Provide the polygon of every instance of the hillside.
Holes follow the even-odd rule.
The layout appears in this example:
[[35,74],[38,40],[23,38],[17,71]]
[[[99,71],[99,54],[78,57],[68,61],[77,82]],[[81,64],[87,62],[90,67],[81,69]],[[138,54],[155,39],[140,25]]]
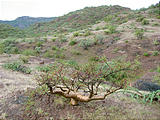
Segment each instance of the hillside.
[[[34,35],[38,35],[42,34],[42,35],[58,33],[63,32],[70,32],[82,29],[89,28],[89,26],[90,26],[102,20],[109,15],[117,15],[125,11],[127,13],[132,11],[128,8],[126,8],[119,6],[101,6],[99,7],[87,7],[83,9],[72,12],[69,13],[63,16],[59,17],[54,20],[50,22],[44,23],[38,23],[32,26],[27,30],[30,35],[33,34],[34,32]],[[118,22],[122,23],[126,20],[122,18],[124,17],[120,18],[117,19],[122,19],[124,20]],[[32,30],[32,33],[31,32]]]
[[11,26],[21,28],[19,29],[24,29],[30,26],[31,25],[36,24],[34,23],[44,22],[48,22],[53,20],[54,19],[56,18],[54,17],[47,18],[43,17],[36,17],[22,16],[23,17],[18,17],[17,19],[10,21],[4,21],[0,20],[0,23],[11,25]]
[[22,30],[18,28],[13,27],[10,25],[4,24],[0,24],[0,39],[2,39],[10,37],[21,38],[25,37],[25,32]]
[[[137,120],[159,120],[160,116],[159,112],[160,110],[160,90],[159,92],[160,84],[160,15],[159,4],[156,4],[149,7],[138,10],[131,10],[127,8],[119,6],[111,6],[89,7],[72,12],[48,22],[37,23],[23,30],[4,24],[0,24],[0,91],[0,119],[14,120],[24,120],[22,119],[39,120],[43,119],[54,120],[64,119],[69,120]],[[53,90],[46,85],[53,85],[57,84],[62,91],[60,95],[69,93],[69,91],[65,90],[71,86],[72,93],[79,89],[85,87],[78,92],[85,98],[88,95],[87,90],[91,90],[93,95],[93,90],[99,90],[93,96],[102,94],[121,85],[121,81],[124,86],[117,92],[108,96],[103,100],[86,103],[80,102],[75,106],[70,105],[68,98],[62,97],[55,95],[48,91]],[[102,80],[102,84],[95,88],[87,84],[93,83],[98,86],[98,84],[91,82],[93,81],[86,82],[93,76],[94,82],[97,80]],[[138,96],[137,94],[128,92],[129,93],[121,92],[128,87],[142,94]],[[98,77],[111,71],[110,77],[104,78],[103,76]],[[42,77],[38,82],[36,80]],[[62,79],[62,85],[59,84]],[[123,71],[117,72],[118,69]],[[94,68],[97,63],[99,65]],[[156,90],[158,94],[154,94]],[[97,69],[101,71],[96,72]],[[73,91],[74,87],[77,89]],[[75,81],[80,80],[80,82]]]

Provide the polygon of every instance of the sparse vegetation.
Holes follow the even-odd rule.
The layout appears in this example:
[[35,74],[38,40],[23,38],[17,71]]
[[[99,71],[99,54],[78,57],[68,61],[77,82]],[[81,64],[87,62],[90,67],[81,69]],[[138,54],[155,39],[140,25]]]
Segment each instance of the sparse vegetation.
[[22,54],[26,56],[35,56],[36,55],[36,51],[31,49],[26,49],[22,51]]
[[[123,7],[117,6],[111,6],[89,7],[66,14],[50,22],[38,23],[22,30],[5,25],[0,25],[0,89],[3,89],[0,93],[0,98],[4,99],[4,104],[0,104],[0,119],[24,119],[29,120],[41,119],[48,120],[71,119],[80,120],[115,119],[156,119],[160,118],[159,111],[159,93],[160,76],[159,57],[160,53],[159,18],[159,6],[153,4],[151,7],[138,10],[132,10]],[[131,88],[141,80],[143,81],[143,90],[139,87]],[[38,80],[38,87],[35,82]],[[154,89],[151,88],[154,83]],[[149,102],[153,104],[148,105]],[[35,76],[35,79],[31,77]],[[78,105],[73,107],[72,105]],[[127,59],[122,59],[124,57]]]
[[3,65],[4,68],[13,70],[14,71],[19,71],[24,73],[29,74],[31,73],[31,69],[25,66],[24,66],[19,62],[15,62],[11,63],[7,63]]

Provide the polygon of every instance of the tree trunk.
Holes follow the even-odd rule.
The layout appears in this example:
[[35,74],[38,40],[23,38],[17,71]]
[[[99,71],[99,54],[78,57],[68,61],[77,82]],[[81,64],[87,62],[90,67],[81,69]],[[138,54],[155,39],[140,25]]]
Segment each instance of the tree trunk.
[[70,104],[74,106],[77,105],[78,105],[78,101],[72,98],[71,97]]

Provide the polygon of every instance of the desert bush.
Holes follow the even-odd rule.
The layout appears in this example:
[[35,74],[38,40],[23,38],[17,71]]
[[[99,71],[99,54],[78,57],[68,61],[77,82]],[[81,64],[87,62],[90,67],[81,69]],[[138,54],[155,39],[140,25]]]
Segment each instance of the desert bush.
[[79,36],[79,32],[74,32],[73,35],[74,37],[78,37]]
[[52,64],[48,65],[45,65],[36,67],[37,70],[42,72],[46,72],[46,73],[50,71],[52,68]]
[[89,49],[87,48],[90,47],[96,43],[96,41],[90,38],[86,39],[82,39],[79,44],[79,46],[83,48],[85,50]]
[[47,50],[43,55],[43,57],[49,58],[53,58],[54,56],[54,52],[51,50]]
[[143,24],[141,25],[148,25],[149,24],[149,20],[143,19],[141,23]]
[[5,48],[4,44],[0,42],[0,54],[4,53],[5,49]]
[[111,22],[114,16],[113,15],[109,15],[105,17],[104,20],[104,21],[108,23],[109,22]]
[[74,55],[81,55],[82,53],[76,50],[72,50],[71,53]]
[[4,52],[10,54],[18,54],[19,53],[19,49],[18,48],[11,45],[7,47],[6,46]]
[[137,38],[138,39],[143,39],[144,35],[144,30],[142,29],[137,29],[135,30],[135,34]]
[[16,43],[15,39],[7,38],[9,39],[6,39],[1,42],[2,47],[1,50],[2,48],[4,53],[13,54],[18,54],[19,53],[19,49],[16,47]]
[[[115,92],[125,86],[126,80],[133,75],[132,69],[136,68],[131,66],[133,65],[129,62],[124,62],[120,60],[118,60],[107,62],[105,58],[104,58],[97,62],[91,62],[87,64],[79,65],[80,64],[75,65],[71,65],[67,63],[55,63],[52,68],[52,70],[47,73],[43,74],[36,78],[40,86],[46,86],[48,89],[49,94],[57,94],[70,99],[72,105],[77,105],[78,102],[89,102],[93,100],[101,100],[105,99],[105,97]],[[107,89],[102,96],[101,93],[103,93],[99,91],[100,84],[104,83],[106,81],[111,82],[113,86],[113,84],[117,86],[117,88],[108,88],[110,89],[105,88],[103,89]],[[130,70],[130,72],[126,72],[126,70]],[[85,91],[85,95],[81,92]]]
[[55,46],[52,46],[52,50],[59,50],[59,48]]
[[100,57],[99,56],[93,56],[89,58],[89,62],[90,61],[98,62],[100,59]]
[[154,40],[153,43],[155,45],[160,45],[160,42],[158,40]]
[[69,43],[69,45],[73,46],[73,45],[77,44],[77,41],[75,40],[71,40]]
[[36,51],[31,49],[26,49],[21,52],[21,53],[26,56],[35,56],[36,55]]
[[104,39],[106,38],[102,35],[96,35],[95,38],[96,44],[104,44]]
[[153,51],[152,55],[154,56],[158,56],[159,55],[159,51]]
[[88,36],[92,34],[91,33],[89,30],[86,30],[84,34],[84,36]]
[[52,42],[55,42],[57,38],[52,38],[52,40],[51,38]]
[[138,22],[142,22],[143,21],[145,17],[141,16],[137,16],[139,17],[135,20]]
[[48,39],[49,38],[45,37],[42,39],[46,42]]
[[42,47],[43,43],[43,41],[39,41],[36,43],[36,47]]
[[19,58],[20,61],[22,61],[22,63],[28,63],[29,61],[29,56],[22,56],[22,54]]
[[67,40],[66,36],[62,35],[59,36],[59,41],[63,43],[63,42],[67,42]]
[[151,55],[150,54],[146,52],[145,51],[143,55],[147,57]]
[[152,26],[160,26],[160,24],[158,23],[153,23]]
[[24,66],[19,62],[15,62],[11,63],[7,63],[3,65],[4,68],[13,70],[14,71],[19,71],[23,73],[30,74],[31,73],[31,69],[28,67]]
[[152,101],[156,101],[154,100],[159,101],[160,99],[160,95],[159,97],[160,91],[160,90],[153,91],[149,93],[143,93],[138,90],[138,89],[132,87],[128,87],[123,91],[120,92],[131,94],[130,95],[131,97],[135,99],[139,99],[142,100],[143,103],[145,103],[149,102],[150,104],[154,102]]
[[160,19],[160,15],[156,17],[158,18],[156,19]]
[[53,57],[63,59],[65,58],[65,56],[63,53],[63,50],[59,49],[55,50],[54,51],[52,50],[47,50],[43,55],[43,57],[50,58],[55,58]]
[[35,50],[33,50],[37,53],[35,54],[40,54],[41,52],[41,47],[35,47]]
[[108,25],[106,30],[104,31],[106,35],[107,34],[111,34],[116,33],[116,26],[112,25]]
[[95,29],[97,31],[101,29],[98,25]]

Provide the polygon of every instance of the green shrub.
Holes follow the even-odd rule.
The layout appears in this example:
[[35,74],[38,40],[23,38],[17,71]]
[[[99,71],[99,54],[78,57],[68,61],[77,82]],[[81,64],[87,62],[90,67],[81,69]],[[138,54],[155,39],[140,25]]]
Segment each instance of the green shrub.
[[136,20],[137,22],[141,22],[145,19],[144,18],[143,16],[139,16]]
[[74,32],[73,35],[75,37],[79,36],[79,32]]
[[159,52],[158,51],[154,51],[152,55],[154,56],[158,56],[159,54]]
[[72,50],[71,53],[74,55],[81,55],[81,53],[80,52],[76,50]]
[[155,40],[153,42],[154,45],[159,45],[160,43],[159,41]]
[[69,45],[73,46],[74,45],[78,43],[74,40],[71,40],[69,43]]
[[152,26],[160,26],[160,24],[158,23],[153,23]]
[[141,21],[142,25],[148,25],[149,24],[149,20],[143,19],[142,23]]
[[142,29],[137,29],[135,30],[135,34],[138,40],[139,39],[143,39],[144,35],[143,37],[144,33],[144,30]]
[[5,47],[3,43],[0,43],[0,54],[4,53],[5,49]]
[[43,55],[43,57],[49,58],[53,58],[54,56],[54,52],[50,50],[47,50]]
[[64,35],[60,35],[59,40],[59,41],[63,43],[63,42],[67,42],[67,39]]
[[108,15],[108,16],[104,18],[104,21],[108,23],[109,22],[111,22],[114,16],[112,15]]
[[24,63],[28,63],[29,59],[29,57],[27,56],[21,56],[19,57],[20,61],[22,61]]
[[18,54],[19,53],[19,49],[18,48],[11,45],[7,47],[6,46],[4,52],[10,54]]
[[143,54],[143,55],[147,57],[151,55],[150,54],[146,52]]
[[85,50],[89,49],[87,48],[90,47],[95,44],[95,40],[91,39],[82,39],[79,44],[79,46],[83,48]]
[[86,32],[85,30],[84,36],[88,36],[92,34],[91,33],[88,29]]
[[36,43],[36,47],[41,47],[43,43],[44,42],[40,41]]
[[12,63],[7,63],[3,65],[4,68],[13,70],[14,71],[19,71],[24,73],[29,74],[31,73],[31,69],[27,67],[22,65],[22,64],[18,62],[14,62]]
[[98,25],[95,30],[97,31],[101,29]]
[[43,65],[45,66],[40,66],[36,67],[37,70],[42,72],[46,72],[46,73],[51,70],[52,66],[53,65]]
[[59,52],[55,52],[54,56],[55,58],[64,59],[65,57],[65,56],[62,52],[58,51]]
[[46,42],[48,39],[46,36],[45,38],[42,39]]
[[98,44],[104,44],[104,41],[105,37],[101,35],[96,35],[95,37],[97,45]]
[[31,49],[24,49],[26,50],[22,51],[22,54],[26,56],[35,56],[36,55],[36,51]]
[[52,41],[55,42],[56,40],[56,38],[52,38]]
[[156,17],[158,18],[156,19],[160,19],[160,15]]
[[58,50],[59,48],[55,46],[52,46],[52,50]]
[[61,52],[63,51],[59,49],[55,51],[51,50],[46,51],[43,55],[43,57],[50,58],[54,58],[52,57],[63,59],[65,58],[65,55]]
[[158,66],[156,71],[160,73],[160,66]]
[[35,52],[38,54],[42,53],[41,52],[41,47],[35,47]]
[[4,53],[13,54],[18,54],[19,52],[19,50],[16,46],[16,44],[15,39],[7,38],[9,39],[6,39],[2,42],[1,43],[2,48],[0,48],[4,50],[3,51]]
[[93,56],[89,58],[90,61],[94,61],[95,62],[100,60],[99,56]]
[[108,25],[106,30],[104,31],[106,35],[107,34],[111,34],[116,33],[116,26],[110,25]]

